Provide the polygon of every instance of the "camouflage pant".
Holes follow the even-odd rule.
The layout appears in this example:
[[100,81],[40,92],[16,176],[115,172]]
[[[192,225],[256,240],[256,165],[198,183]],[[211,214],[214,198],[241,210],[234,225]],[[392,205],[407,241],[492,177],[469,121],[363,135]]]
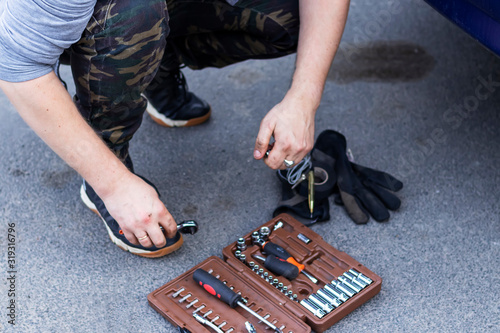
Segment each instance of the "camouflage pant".
[[128,141],[140,126],[147,102],[141,94],[156,75],[162,75],[159,63],[172,62],[172,58],[194,69],[209,67],[221,67],[248,59],[274,58],[295,52],[297,43],[299,25],[298,0],[240,0],[234,7],[221,0],[102,0],[98,0],[93,15],[84,32],[80,41],[73,45],[70,51],[72,71],[76,86],[75,102],[83,116],[109,146],[123,159],[128,155]]

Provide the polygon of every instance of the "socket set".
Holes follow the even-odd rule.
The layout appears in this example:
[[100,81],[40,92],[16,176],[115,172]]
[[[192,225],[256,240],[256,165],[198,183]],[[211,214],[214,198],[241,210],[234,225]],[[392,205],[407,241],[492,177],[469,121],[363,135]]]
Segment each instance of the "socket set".
[[216,332],[220,333],[253,332],[276,332],[291,333],[323,332],[377,294],[381,290],[382,279],[347,254],[336,249],[327,243],[316,233],[287,214],[281,214],[258,228],[238,238],[222,250],[223,258],[211,257],[149,294],[148,303],[182,332]]

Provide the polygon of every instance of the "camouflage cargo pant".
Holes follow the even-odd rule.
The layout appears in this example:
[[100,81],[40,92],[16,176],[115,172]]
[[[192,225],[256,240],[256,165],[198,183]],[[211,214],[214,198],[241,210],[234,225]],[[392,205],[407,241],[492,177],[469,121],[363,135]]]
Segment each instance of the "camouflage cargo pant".
[[140,125],[147,101],[141,94],[156,75],[162,75],[159,64],[171,61],[172,57],[194,69],[210,66],[221,67],[248,59],[274,58],[295,52],[297,43],[299,25],[298,0],[241,0],[233,7],[223,0],[113,0],[98,0],[93,15],[80,40],[70,49],[72,70],[76,86],[75,102],[83,116],[106,143],[123,160],[128,154],[128,143]]

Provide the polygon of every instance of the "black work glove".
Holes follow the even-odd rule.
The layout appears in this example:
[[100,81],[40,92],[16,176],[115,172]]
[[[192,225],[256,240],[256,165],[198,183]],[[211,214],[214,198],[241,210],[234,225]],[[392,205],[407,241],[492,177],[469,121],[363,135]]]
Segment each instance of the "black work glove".
[[396,210],[400,207],[401,201],[395,195],[387,190],[397,192],[403,187],[403,183],[387,173],[358,165],[349,161],[346,152],[346,139],[341,133],[331,130],[326,130],[319,135],[312,152],[312,156],[333,163],[337,177],[336,196],[335,201],[344,205],[348,214],[355,223],[360,224],[364,224],[368,222],[370,215],[378,222],[386,221],[390,218],[389,210]]

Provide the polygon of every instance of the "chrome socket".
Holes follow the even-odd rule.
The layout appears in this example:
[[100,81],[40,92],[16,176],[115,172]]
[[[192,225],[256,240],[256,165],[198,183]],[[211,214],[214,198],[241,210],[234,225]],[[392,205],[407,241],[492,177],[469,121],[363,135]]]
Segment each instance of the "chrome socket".
[[342,290],[338,289],[335,285],[331,284],[326,284],[324,287],[324,289],[328,291],[338,299],[343,302],[347,301],[349,298]]
[[271,233],[269,228],[265,226],[263,227],[261,227],[259,231],[260,238],[264,240],[265,241],[267,241],[269,238],[270,233]]
[[327,301],[333,306],[336,308],[342,304],[342,301],[337,298],[332,294],[325,289],[321,289],[317,291],[317,294],[324,298]]
[[343,284],[339,281],[334,280],[333,282],[332,280],[332,285],[334,285],[336,287],[349,297],[353,297],[354,296],[356,292],[347,286]]
[[349,272],[356,276],[359,279],[363,281],[369,285],[370,284],[373,282],[371,279],[359,272],[354,269],[350,269]]
[[239,238],[237,241],[237,246],[238,250],[243,251],[247,249],[246,242],[244,238]]
[[301,233],[300,232],[297,236],[297,238],[306,244],[309,244],[311,241],[308,237]]
[[321,319],[322,318],[327,314],[321,309],[309,300],[308,299],[304,299],[300,301],[300,303],[301,305],[312,313],[317,317]]
[[353,290],[357,293],[361,291],[363,289],[361,288],[351,281],[344,276],[339,276],[338,279],[341,282],[345,285],[352,289]]
[[242,253],[241,255],[240,253],[239,259],[241,262],[246,263],[246,255]]
[[343,275],[347,277],[349,279],[354,283],[363,289],[367,286],[368,286],[368,284],[355,276],[349,272],[344,272]]
[[318,306],[324,311],[327,313],[328,313],[335,309],[334,308],[330,303],[323,298],[317,294],[312,294],[309,296],[309,300]]
[[256,232],[253,232],[251,236],[253,246],[254,245],[255,245],[260,238],[260,235],[258,231],[254,231]]

